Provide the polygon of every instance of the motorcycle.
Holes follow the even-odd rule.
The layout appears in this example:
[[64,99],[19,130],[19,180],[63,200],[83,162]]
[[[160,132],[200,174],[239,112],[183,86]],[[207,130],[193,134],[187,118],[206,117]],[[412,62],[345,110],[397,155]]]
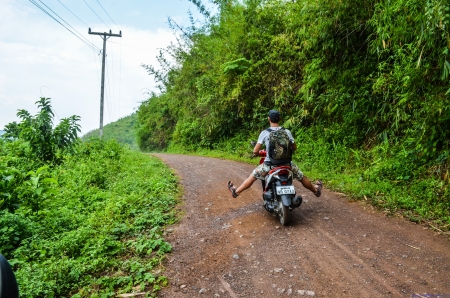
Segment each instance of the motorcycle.
[[[283,226],[288,225],[290,212],[301,205],[302,201],[302,196],[296,196],[296,192],[293,183],[293,174],[289,165],[282,165],[280,166],[273,166],[269,173],[264,178],[262,181],[263,193],[264,207],[268,212],[278,214],[280,222]],[[266,150],[259,150],[259,156],[261,156],[259,163],[263,164],[267,154]]]

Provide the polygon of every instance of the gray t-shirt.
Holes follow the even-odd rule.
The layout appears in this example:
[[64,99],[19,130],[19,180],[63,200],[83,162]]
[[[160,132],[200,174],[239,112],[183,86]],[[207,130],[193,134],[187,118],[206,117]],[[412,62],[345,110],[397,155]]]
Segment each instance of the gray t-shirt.
[[[269,138],[270,132],[267,130],[263,130],[259,135],[257,143],[262,144],[264,144],[266,148],[266,151],[269,145]],[[288,129],[284,129],[288,135],[293,144],[294,143],[295,143],[294,139],[291,133]],[[280,127],[271,127],[269,128],[273,131],[281,129],[282,127],[278,126]],[[270,160],[267,154],[266,156],[265,161],[269,162]]]

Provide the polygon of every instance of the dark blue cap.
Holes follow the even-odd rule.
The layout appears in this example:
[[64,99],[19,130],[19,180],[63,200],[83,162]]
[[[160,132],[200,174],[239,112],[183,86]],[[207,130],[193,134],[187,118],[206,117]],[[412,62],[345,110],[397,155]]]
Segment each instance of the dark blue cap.
[[270,110],[268,114],[268,118],[269,117],[271,122],[275,123],[279,123],[278,122],[280,118],[280,113],[276,110]]

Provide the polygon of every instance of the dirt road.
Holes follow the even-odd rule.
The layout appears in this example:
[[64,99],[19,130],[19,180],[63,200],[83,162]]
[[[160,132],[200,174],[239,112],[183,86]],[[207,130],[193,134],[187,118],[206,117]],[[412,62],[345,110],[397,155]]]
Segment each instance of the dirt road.
[[352,297],[420,297],[414,294],[450,294],[450,240],[422,226],[397,218],[388,217],[361,202],[349,202],[343,196],[326,190],[326,180],[322,197],[317,198],[296,182],[297,193],[303,195],[304,203],[291,214],[291,224],[287,227],[282,227],[277,219],[262,208],[261,187],[258,181],[248,190],[233,200],[225,186],[228,179],[239,185],[249,174],[254,166],[218,159],[174,155],[156,154],[180,176],[184,192],[182,209],[186,212],[180,223],[173,227],[168,239],[173,246],[173,252],[168,256],[165,275],[169,277],[170,286],[160,292],[159,297]]

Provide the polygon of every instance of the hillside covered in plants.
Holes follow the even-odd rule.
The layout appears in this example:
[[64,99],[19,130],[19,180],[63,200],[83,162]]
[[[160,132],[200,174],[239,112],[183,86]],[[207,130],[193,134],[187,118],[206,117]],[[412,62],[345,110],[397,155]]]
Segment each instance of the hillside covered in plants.
[[[132,113],[132,114],[119,119],[104,126],[103,135],[103,140],[109,140],[113,139],[118,141],[120,143],[129,145],[131,148],[136,149],[138,148],[136,141],[135,130],[137,119],[136,113]],[[83,135],[82,139],[86,141],[90,139],[99,137],[99,129],[95,129]]]
[[173,208],[177,202],[177,179],[167,167],[157,158],[148,156],[121,144],[117,141],[95,139],[83,142],[77,136],[80,130],[78,115],[62,119],[59,124],[54,123],[54,115],[49,98],[41,98],[37,103],[39,112],[33,116],[26,110],[20,110],[17,114],[20,120],[6,125],[4,134],[0,139],[0,253],[6,257],[12,266],[19,285],[20,297],[115,297],[119,294],[135,291],[146,291],[146,297],[155,297],[161,287],[168,284],[167,278],[161,274],[161,263],[166,253],[171,251],[171,245],[163,239],[164,226],[176,222],[176,215]]
[[306,172],[327,179],[328,186],[352,193],[355,197],[367,199],[388,212],[398,212],[416,221],[431,219],[439,222],[442,229],[450,227],[449,161],[450,128],[450,56],[450,0],[300,0],[294,1],[274,0],[214,1],[218,11],[211,14],[199,0],[193,1],[205,18],[201,24],[192,20],[192,26],[184,28],[172,21],[170,25],[179,41],[161,52],[159,66],[142,65],[159,82],[160,90],[140,106],[138,112],[138,144],[142,150],[221,150],[241,156],[250,151],[248,144],[267,124],[267,111],[276,107],[282,114],[282,124],[293,132],[299,147],[295,157]]

